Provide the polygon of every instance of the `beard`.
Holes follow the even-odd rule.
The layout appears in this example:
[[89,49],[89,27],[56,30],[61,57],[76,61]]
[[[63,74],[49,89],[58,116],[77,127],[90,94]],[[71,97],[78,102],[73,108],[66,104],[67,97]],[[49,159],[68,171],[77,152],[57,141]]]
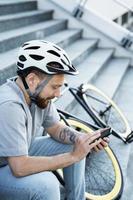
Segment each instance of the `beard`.
[[48,106],[49,102],[55,97],[43,98],[39,96],[37,96],[36,99],[35,104],[36,102],[36,104],[39,108],[44,109]]

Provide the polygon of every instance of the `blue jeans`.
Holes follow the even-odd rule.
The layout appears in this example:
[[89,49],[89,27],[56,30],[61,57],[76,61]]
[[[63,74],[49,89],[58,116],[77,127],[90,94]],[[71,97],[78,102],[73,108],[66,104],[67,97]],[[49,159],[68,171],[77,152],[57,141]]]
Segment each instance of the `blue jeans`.
[[[23,177],[19,178],[14,177],[9,167],[10,166],[0,167],[0,200],[60,200],[60,190],[59,183],[56,177],[52,172],[48,171],[43,172]],[[67,200],[84,200],[85,198],[85,177],[84,179],[85,171],[85,159],[83,159],[83,160],[70,166],[64,168],[63,171],[65,181],[65,185],[66,193]],[[34,156],[50,156],[71,151],[72,151],[73,146],[71,145],[63,144],[58,142],[47,136],[42,136],[44,137],[38,137],[34,139],[29,150],[29,155]]]

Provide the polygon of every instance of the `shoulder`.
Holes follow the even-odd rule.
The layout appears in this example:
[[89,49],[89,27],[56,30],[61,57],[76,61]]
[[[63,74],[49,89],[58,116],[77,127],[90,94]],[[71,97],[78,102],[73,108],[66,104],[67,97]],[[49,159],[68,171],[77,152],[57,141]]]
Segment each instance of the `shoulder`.
[[22,120],[22,121],[26,119],[26,114],[24,110],[22,105],[20,103],[11,101],[7,101],[3,103],[0,105],[0,110],[1,116],[0,118],[7,119],[11,119],[9,120],[14,121],[14,119],[17,120]]

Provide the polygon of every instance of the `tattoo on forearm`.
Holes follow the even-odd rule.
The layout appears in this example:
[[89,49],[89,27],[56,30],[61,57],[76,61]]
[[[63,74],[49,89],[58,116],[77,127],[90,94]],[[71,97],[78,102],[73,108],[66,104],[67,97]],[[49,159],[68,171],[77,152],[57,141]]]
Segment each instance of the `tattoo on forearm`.
[[75,143],[76,135],[76,131],[75,131],[69,127],[66,127],[62,129],[59,134],[59,138],[62,142],[66,142]]

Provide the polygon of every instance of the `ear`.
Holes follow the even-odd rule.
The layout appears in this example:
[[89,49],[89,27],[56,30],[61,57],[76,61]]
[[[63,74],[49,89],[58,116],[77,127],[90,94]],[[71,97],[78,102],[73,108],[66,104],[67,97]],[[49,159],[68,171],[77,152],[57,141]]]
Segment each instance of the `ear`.
[[29,73],[26,78],[27,80],[27,82],[30,88],[36,88],[40,82],[39,77],[34,73]]

